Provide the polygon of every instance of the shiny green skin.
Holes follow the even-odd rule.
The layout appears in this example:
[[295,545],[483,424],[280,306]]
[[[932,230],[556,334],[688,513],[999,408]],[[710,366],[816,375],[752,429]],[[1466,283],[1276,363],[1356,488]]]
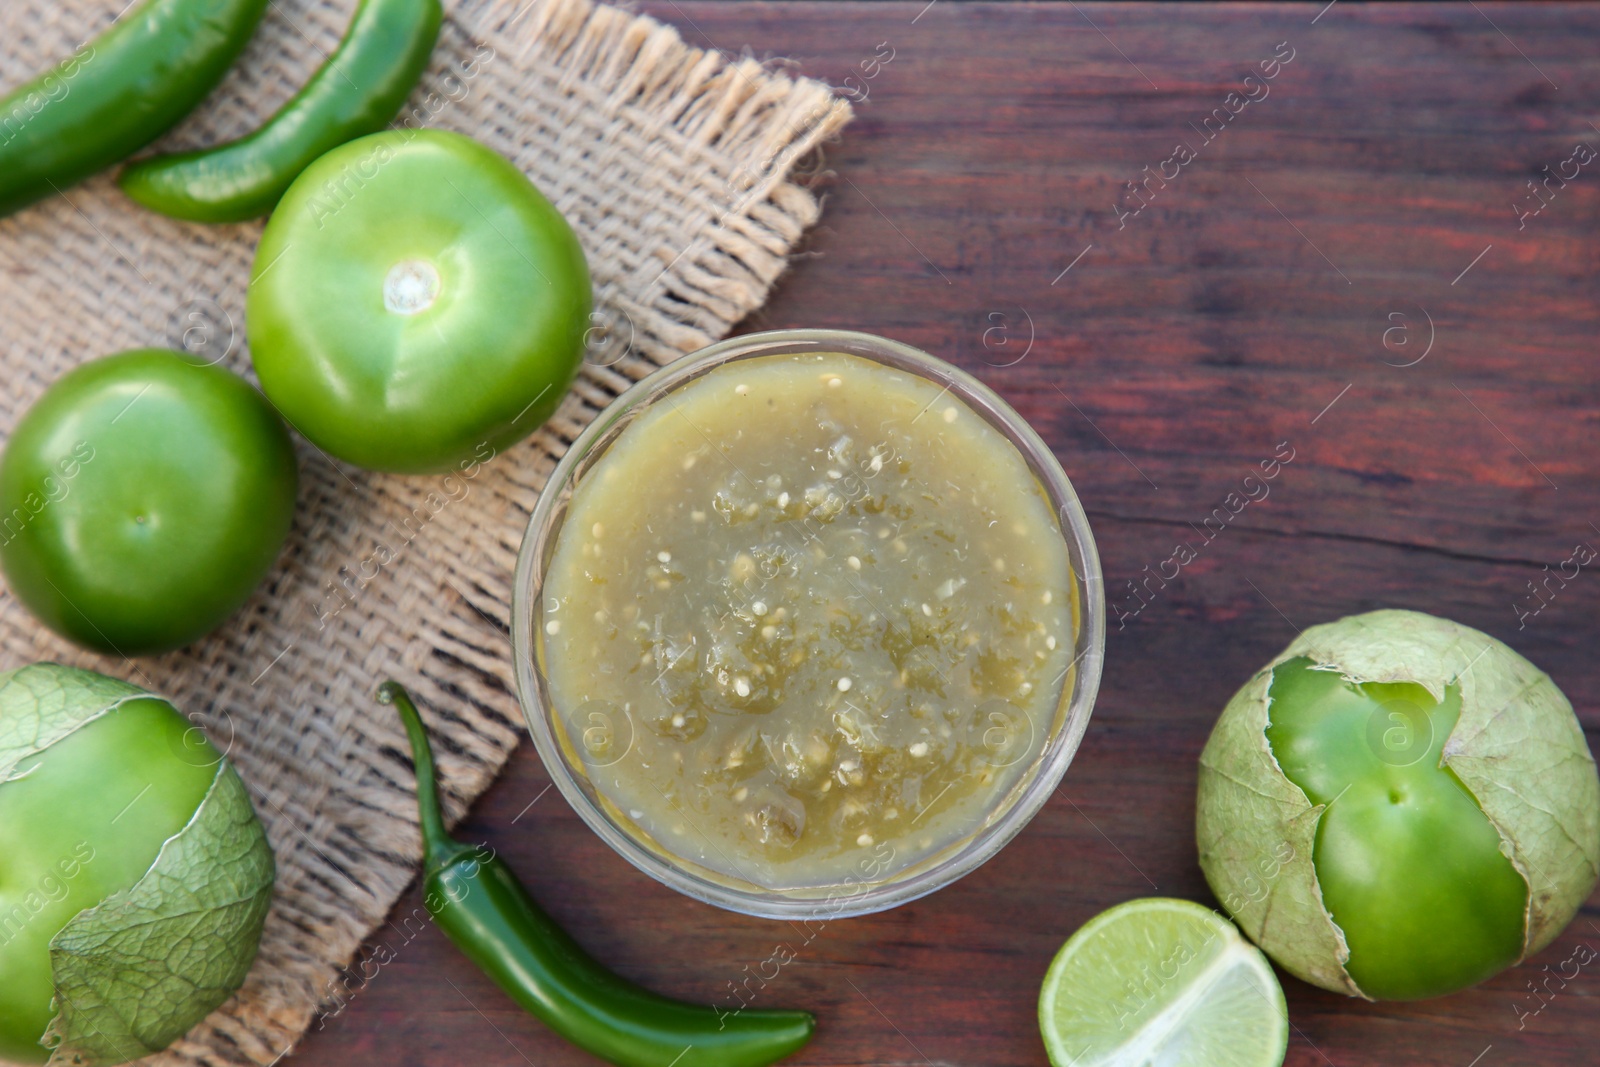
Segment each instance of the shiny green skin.
[[1267,738],[1281,769],[1316,804],[1328,804],[1318,827],[1313,861],[1325,906],[1345,937],[1351,954],[1345,968],[1366,995],[1381,999],[1416,999],[1443,995],[1473,985],[1518,961],[1524,949],[1528,885],[1500,849],[1500,835],[1461,781],[1440,762],[1443,747],[1460,714],[1460,692],[1452,687],[1441,704],[1415,683],[1368,683],[1355,687],[1333,672],[1308,670],[1306,660],[1293,660],[1274,669]]
[[[434,130],[400,130],[376,134],[344,144],[317,160],[295,181],[268,222],[259,245],[247,301],[248,342],[263,389],[291,424],[325,452],[363,468],[409,473],[434,472],[487,458],[533,431],[554,411],[579,368],[591,304],[589,275],[581,247],[567,222],[510,161],[466,136]],[[438,273],[439,290],[426,309],[402,315],[385,305],[385,280],[402,263],[425,263]]]
[[58,380],[21,419],[0,460],[0,563],[15,595],[47,626],[89,648],[125,656],[155,654],[188,644],[215,628],[241,606],[272,565],[290,529],[297,482],[297,461],[285,427],[261,395],[243,380],[219,367],[198,365],[174,352],[147,348],[88,362]]
[[440,30],[442,11],[439,0],[362,0],[339,47],[299,92],[262,127],[242,139],[212,148],[151,158],[128,166],[118,181],[127,196],[153,210],[176,218],[215,223],[240,221],[268,214],[297,176],[320,155],[352,139],[382,130],[394,117],[426,68]]
[[217,85],[247,43],[269,0],[144,0],[93,41],[81,47],[77,53],[0,100],[0,216],[58,192],[123,159],[155,139],[186,115]]
[[424,905],[450,940],[517,1003],[573,1044],[619,1067],[764,1067],[806,1046],[815,1030],[815,1017],[804,1011],[764,1010],[719,1011],[662,997],[611,973],[594,960],[537,905],[507,866],[487,849],[455,842],[444,833],[427,733],[405,689],[389,681],[380,688],[380,701],[394,704],[406,728],[416,763],[424,856]]
[[164,842],[183,828],[195,814],[217,774],[222,756],[206,744],[207,758],[199,758],[191,725],[165,702],[154,697],[134,699],[76,731],[25,763],[40,769],[0,785],[0,976],[0,1060],[22,1063],[45,1063],[49,1053],[38,1043],[54,1015],[49,941],[78,913],[137,883],[152,865]]

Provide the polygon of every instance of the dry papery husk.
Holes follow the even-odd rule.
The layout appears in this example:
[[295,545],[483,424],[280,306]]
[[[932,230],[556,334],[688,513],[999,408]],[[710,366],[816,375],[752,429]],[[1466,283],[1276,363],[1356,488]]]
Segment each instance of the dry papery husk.
[[1315,805],[1282,773],[1266,738],[1272,673],[1282,663],[1302,656],[1355,682],[1414,682],[1442,701],[1447,686],[1459,686],[1462,712],[1443,748],[1442,761],[1470,791],[1501,836],[1501,849],[1529,886],[1523,958],[1543,948],[1561,932],[1591,892],[1600,873],[1600,777],[1570,703],[1548,676],[1508,646],[1478,630],[1413,611],[1383,610],[1309,628],[1246,684],[1227,704],[1201,757],[1197,812],[1197,840],[1202,869],[1218,899],[1238,905],[1232,916],[1247,935],[1289,972],[1315,986],[1365,997],[1345,968],[1350,949],[1324,905],[1314,866],[1314,841],[1324,805]]

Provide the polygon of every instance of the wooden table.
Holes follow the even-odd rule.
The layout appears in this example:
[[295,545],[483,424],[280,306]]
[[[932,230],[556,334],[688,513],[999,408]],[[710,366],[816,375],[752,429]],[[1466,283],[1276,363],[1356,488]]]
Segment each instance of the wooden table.
[[[1551,673],[1579,710],[1594,746],[1600,725],[1600,576],[1584,572],[1535,616],[1528,583],[1600,537],[1596,347],[1598,166],[1535,198],[1527,183],[1561,167],[1579,141],[1600,148],[1600,8],[1554,4],[1202,6],[995,3],[646,0],[640,6],[703,45],[795,58],[801,71],[867,92],[827,165],[835,171],[823,222],[766,310],[745,327],[840,326],[887,334],[956,361],[1005,395],[1055,448],[1095,524],[1112,610],[1102,697],[1064,788],[1001,855],[956,885],[885,915],[829,924],[808,941],[798,927],[726,914],[662,888],[613,855],[553,792],[535,751],[525,744],[461,831],[506,855],[553,913],[605,962],[671,995],[729,1002],[729,987],[786,943],[799,954],[762,993],[766,1003],[812,1007],[822,1027],[796,1064],[1041,1065],[1035,994],[1052,952],[1088,916],[1129,897],[1162,893],[1213,902],[1197,867],[1192,827],[1197,757],[1220,707],[1248,676],[1308,624],[1386,605],[1434,611],[1499,636]],[[1542,1003],[1528,987],[1583,942],[1600,949],[1600,914],[1593,900],[1560,940],[1529,963],[1467,993],[1423,1004],[1363,1004],[1287,980],[1293,1065],[1592,1065],[1600,1039],[1596,964]],[[293,1056],[294,1064],[552,1065],[590,1063],[517,1010],[429,927],[411,938],[387,928],[398,956]],[[1154,566],[1284,441],[1295,457],[1272,485],[1137,615],[1126,583]],[[1142,209],[1124,183],[1159,172],[1181,140],[1196,157],[1149,184]],[[1205,142],[1203,118],[1246,89],[1257,97]],[[1261,60],[1293,53],[1270,82],[1242,82]],[[395,919],[419,907],[413,890]]]

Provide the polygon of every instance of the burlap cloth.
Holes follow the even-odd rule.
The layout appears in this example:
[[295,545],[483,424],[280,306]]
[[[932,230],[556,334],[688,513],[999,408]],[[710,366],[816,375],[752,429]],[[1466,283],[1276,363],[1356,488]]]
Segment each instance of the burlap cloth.
[[[585,368],[574,391],[547,427],[464,482],[376,475],[341,466],[299,441],[302,480],[297,519],[283,557],[248,606],[211,638],[159,660],[121,661],[84,654],[38,626],[7,591],[0,599],[0,668],[49,659],[92,667],[169,695],[227,750],[250,788],[278,859],[277,893],[256,965],[243,991],[156,1062],[163,1064],[269,1064],[286,1052],[338,991],[338,976],[414,875],[419,846],[404,736],[372,691],[389,675],[413,689],[431,722],[452,818],[488,785],[525,732],[512,684],[508,631],[513,563],[528,515],[557,456],[608,400],[659,364],[715,340],[760,304],[820,205],[792,168],[847,121],[850,110],[823,85],[687,46],[672,28],[585,0],[451,0],[434,63],[408,106],[410,122],[467,132],[512,158],[572,221],[590,258],[598,311]],[[177,222],[136,209],[104,175],[0,223],[0,357],[5,387],[0,433],[59,375],[87,360],[135,346],[190,346],[249,376],[242,312],[259,224],[212,227]],[[243,134],[276,109],[334,46],[354,6],[346,0],[276,0],[243,58],[220,89],[160,147],[189,147]],[[0,6],[0,90],[8,90],[112,21],[124,0],[20,0]],[[397,557],[381,568],[370,562],[380,542]]]

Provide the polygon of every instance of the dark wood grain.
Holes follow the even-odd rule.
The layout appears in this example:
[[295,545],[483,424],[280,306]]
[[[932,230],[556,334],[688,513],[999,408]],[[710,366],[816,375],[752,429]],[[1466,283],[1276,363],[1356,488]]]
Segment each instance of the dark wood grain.
[[[461,831],[500,850],[579,939],[617,969],[673,995],[714,1001],[783,942],[799,951],[762,999],[817,1010],[822,1028],[797,1064],[1043,1064],[1034,1018],[1037,984],[1058,944],[1095,911],[1132,896],[1162,893],[1210,902],[1191,838],[1197,757],[1219,708],[1248,676],[1305,625],[1385,605],[1442,613],[1502,638],[1550,672],[1576,704],[1593,746],[1600,727],[1600,575],[1584,573],[1519,629],[1526,588],[1583,542],[1598,545],[1596,306],[1600,166],[1588,166],[1520,229],[1512,204],[1582,141],[1600,148],[1600,8],[1558,5],[1335,5],[1230,6],[652,1],[640,5],[700,44],[794,58],[800,71],[841,85],[885,44],[894,51],[826,165],[834,171],[825,218],[773,300],[746,328],[834,325],[888,334],[953,360],[994,386],[1038,428],[1061,458],[1094,522],[1112,602],[1129,609],[1125,584],[1165,558],[1257,462],[1286,440],[1296,456],[1272,486],[1141,612],[1111,626],[1102,699],[1063,789],[1005,852],[957,885],[885,915],[830,924],[808,941],[798,927],[726,914],[663,889],[615,857],[552,792],[534,750],[525,745]],[[1458,996],[1420,1004],[1361,1004],[1287,980],[1295,1067],[1421,1064],[1444,1067],[1593,1064],[1600,1041],[1600,976],[1591,965],[1532,1017],[1528,983],[1584,943],[1600,948],[1600,912],[1592,900],[1569,930],[1532,962]],[[398,921],[380,934],[396,956],[293,1055],[299,1065],[589,1063],[518,1011],[428,928],[408,940]],[[1295,55],[1270,86],[1121,229],[1113,206],[1124,183],[1159,164],[1282,41]]]

